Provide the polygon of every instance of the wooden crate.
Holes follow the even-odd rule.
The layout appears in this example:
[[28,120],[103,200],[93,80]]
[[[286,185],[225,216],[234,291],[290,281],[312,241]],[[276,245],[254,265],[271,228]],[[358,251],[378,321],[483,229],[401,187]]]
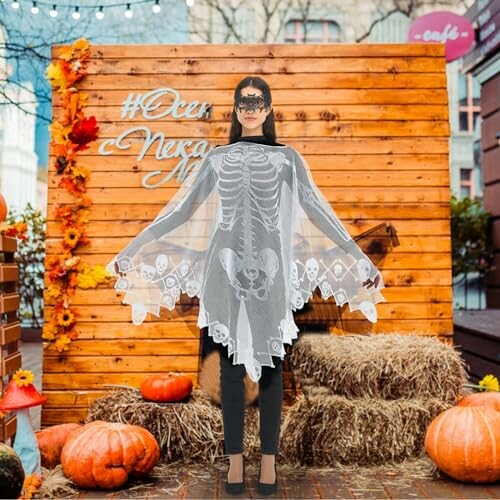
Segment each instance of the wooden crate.
[[[0,391],[2,395],[9,378],[21,365],[21,356],[18,343],[21,336],[21,330],[17,315],[19,304],[19,295],[17,291],[18,267],[14,259],[14,254],[17,249],[17,239],[0,235]],[[16,432],[16,420],[14,415],[10,413],[0,419],[0,442],[7,442]]]
[[[446,65],[443,44],[313,44],[195,45],[93,45],[88,74],[77,86],[89,95],[85,114],[97,116],[100,138],[78,155],[77,161],[91,170],[87,193],[93,201],[87,233],[92,243],[76,251],[88,264],[107,263],[150,222],[180,187],[174,177],[157,189],[143,189],[141,178],[155,169],[166,174],[175,168],[179,159],[156,159],[152,148],[141,162],[136,159],[141,146],[133,142],[129,150],[116,150],[111,157],[97,154],[102,140],[113,138],[132,126],[146,125],[172,139],[207,139],[211,145],[227,143],[234,88],[242,78],[252,73],[263,77],[271,87],[279,142],[288,144],[302,153],[310,165],[314,179],[354,238],[383,225],[392,229],[379,239],[391,249],[386,255],[369,249],[368,253],[381,270],[387,287],[382,291],[388,302],[377,304],[378,322],[372,325],[358,312],[338,317],[331,303],[315,298],[310,307],[296,315],[297,324],[303,328],[317,323],[331,334],[373,332],[429,335],[451,338],[453,329],[448,147],[449,134]],[[80,315],[77,324],[78,338],[65,353],[44,350],[43,388],[48,400],[42,411],[43,426],[83,418],[89,400],[105,392],[104,384],[125,384],[137,386],[146,374],[177,370],[186,371],[196,384],[201,360],[200,331],[197,325],[198,301],[184,295],[174,311],[162,310],[161,319],[149,317],[139,328],[132,325],[130,306],[120,304],[121,296],[112,287],[77,291],[72,303]],[[169,114],[160,120],[144,121],[141,116],[121,118],[121,105],[130,92],[139,93],[166,86],[177,90],[185,103],[196,99],[213,103],[210,119],[175,119]],[[54,214],[55,203],[73,203],[73,197],[58,186],[59,180],[51,157],[49,169],[47,255],[57,253],[63,235]],[[45,294],[45,319],[52,315],[54,301]],[[53,102],[54,117],[61,115],[60,96],[55,92]],[[53,60],[59,47],[53,47]]]

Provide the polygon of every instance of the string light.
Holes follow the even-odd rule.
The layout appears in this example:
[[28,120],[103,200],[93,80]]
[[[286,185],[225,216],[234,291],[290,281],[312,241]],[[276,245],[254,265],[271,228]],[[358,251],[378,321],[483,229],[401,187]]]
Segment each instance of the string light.
[[103,7],[101,5],[95,15],[98,20],[102,20],[104,17]]
[[[34,15],[40,13],[40,7],[50,7],[49,14],[51,18],[56,18],[59,13],[57,9],[66,8],[74,9],[72,13],[72,19],[77,20],[81,18],[81,12],[85,9],[90,9],[95,12],[95,15],[98,20],[104,19],[104,9],[123,6],[127,6],[124,13],[125,17],[129,19],[133,17],[132,6],[143,4],[152,4],[152,12],[156,14],[161,12],[160,0],[137,0],[128,2],[118,1],[104,5],[98,4],[86,4],[74,7],[74,3],[63,2],[51,3],[50,0],[46,1],[42,0],[33,0],[31,10]],[[16,10],[20,11],[20,0],[12,0],[11,7]],[[195,4],[195,0],[185,0],[187,6],[191,7]],[[6,2],[6,0],[0,0],[0,4]]]

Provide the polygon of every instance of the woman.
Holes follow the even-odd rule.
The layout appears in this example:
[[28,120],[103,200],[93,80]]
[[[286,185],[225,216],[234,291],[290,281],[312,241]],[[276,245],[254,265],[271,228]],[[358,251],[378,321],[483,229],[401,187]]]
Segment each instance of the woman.
[[121,276],[114,287],[127,293],[122,302],[131,304],[134,324],[141,324],[148,312],[159,315],[160,306],[173,310],[181,292],[200,297],[199,328],[206,328],[210,342],[220,351],[222,404],[225,450],[231,460],[224,489],[231,493],[240,493],[244,488],[243,447],[244,410],[244,375],[259,383],[260,434],[262,457],[257,491],[261,494],[271,494],[278,488],[275,462],[278,446],[283,394],[282,363],[285,354],[284,343],[291,344],[298,331],[291,311],[299,309],[310,299],[315,288],[319,287],[323,298],[334,297],[338,306],[348,303],[351,311],[359,310],[373,323],[377,318],[375,304],[385,300],[379,290],[384,288],[383,279],[375,266],[356,244],[314,182],[305,159],[291,147],[277,142],[270,89],[262,78],[250,76],[240,81],[235,91],[229,144],[215,147],[207,153],[198,169],[187,178],[177,193],[158,215],[106,268]]

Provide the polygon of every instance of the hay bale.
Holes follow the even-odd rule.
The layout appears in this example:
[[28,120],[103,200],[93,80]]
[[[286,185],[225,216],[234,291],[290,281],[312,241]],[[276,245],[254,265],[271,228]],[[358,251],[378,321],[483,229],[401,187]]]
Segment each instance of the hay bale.
[[363,465],[371,465],[387,463],[397,463],[410,458],[421,457],[424,453],[424,438],[427,427],[434,417],[453,405],[435,398],[425,399],[418,398],[410,399],[385,400],[378,398],[365,398],[351,399],[334,394],[328,395],[322,387],[318,392],[310,386],[307,394],[300,395],[296,403],[287,411],[281,429],[280,452],[286,462],[296,465],[335,466],[352,464]]
[[[157,403],[144,400],[139,391],[132,388],[112,390],[106,395],[93,401],[90,405],[86,421],[102,420],[110,422],[118,422],[139,425],[149,430],[158,441],[162,455],[162,459],[168,462],[179,460],[186,462],[213,462],[225,455],[222,411],[200,387],[195,387],[189,399],[184,402],[166,403]],[[246,457],[256,458],[259,453],[259,423],[258,408],[250,406],[245,409],[244,447]]]
[[302,387],[309,384],[326,386],[336,394],[350,398],[370,397],[387,399],[408,398],[438,399],[455,403],[467,378],[464,361],[455,346],[447,345],[433,337],[391,334],[346,335],[312,334],[302,334],[294,345],[289,355],[289,361]]
[[[221,374],[220,363],[220,354],[218,350],[214,350],[204,357],[199,374],[198,381],[199,385],[203,390],[211,399],[211,400],[220,405],[221,401],[220,378]],[[244,377],[245,396],[244,401],[246,407],[252,404],[257,400],[259,391],[259,384],[251,380],[247,373]]]

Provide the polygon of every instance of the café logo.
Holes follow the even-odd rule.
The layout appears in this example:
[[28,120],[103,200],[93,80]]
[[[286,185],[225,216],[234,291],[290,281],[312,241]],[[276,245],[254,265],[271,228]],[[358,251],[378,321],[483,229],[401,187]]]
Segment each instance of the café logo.
[[446,62],[452,61],[462,56],[468,52],[474,41],[474,30],[471,24],[467,18],[448,11],[436,11],[417,18],[411,25],[409,29],[408,40],[410,42],[445,43]]

